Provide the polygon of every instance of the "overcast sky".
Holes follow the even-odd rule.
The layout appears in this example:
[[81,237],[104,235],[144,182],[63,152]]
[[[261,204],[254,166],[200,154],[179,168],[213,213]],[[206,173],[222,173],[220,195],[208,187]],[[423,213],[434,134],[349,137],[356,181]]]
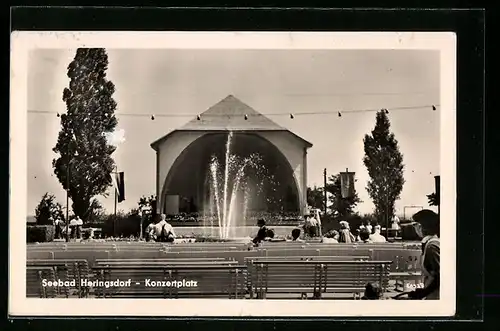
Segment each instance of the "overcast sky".
[[[308,186],[322,185],[323,167],[331,174],[348,169],[357,173],[356,188],[363,203],[356,209],[361,213],[370,213],[374,207],[365,189],[369,177],[363,163],[363,136],[372,130],[375,122],[375,112],[359,112],[337,117],[337,110],[353,110],[419,106],[439,104],[439,53],[435,51],[302,50],[298,51],[212,50],[118,50],[108,49],[109,63],[108,77],[116,86],[114,97],[117,103],[118,129],[124,129],[126,140],[114,154],[119,170],[125,172],[126,200],[117,208],[126,211],[136,206],[140,196],[155,194],[155,154],[150,143],[189,121],[191,117],[161,118],[120,116],[120,113],[159,114],[190,114],[194,116],[231,94],[261,113],[291,113],[332,111],[332,115],[317,115],[297,116],[292,120],[287,116],[269,116],[274,121],[314,144],[308,154]],[[76,50],[39,50],[29,53],[28,110],[33,111],[53,111],[54,115],[28,113],[28,215],[33,215],[36,206],[45,192],[55,194],[60,203],[65,205],[65,193],[53,172],[51,162],[55,155],[52,150],[56,142],[60,124],[55,112],[65,113],[65,105],[62,100],[62,91],[68,84],[66,69],[74,56]],[[428,207],[426,195],[434,191],[434,175],[439,174],[439,112],[427,107],[408,110],[395,110],[390,113],[391,129],[395,134],[404,157],[406,181],[400,199],[396,204],[397,212],[402,215],[404,206],[413,205]],[[112,213],[114,200],[112,196],[100,199],[107,211]]]

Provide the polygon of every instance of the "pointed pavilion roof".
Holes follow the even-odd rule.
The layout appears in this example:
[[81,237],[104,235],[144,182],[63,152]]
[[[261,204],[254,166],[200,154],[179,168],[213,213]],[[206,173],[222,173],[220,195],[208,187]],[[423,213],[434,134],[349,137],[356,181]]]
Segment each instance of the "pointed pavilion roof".
[[288,132],[303,142],[307,147],[311,147],[312,144],[288,130],[282,127],[267,117],[255,110],[232,95],[231,94],[199,115],[200,119],[196,117],[178,129],[173,131],[161,138],[151,144],[152,149],[157,149],[158,145],[172,134],[181,131],[209,131],[213,132],[222,131],[238,131],[242,132],[257,131],[279,131]]

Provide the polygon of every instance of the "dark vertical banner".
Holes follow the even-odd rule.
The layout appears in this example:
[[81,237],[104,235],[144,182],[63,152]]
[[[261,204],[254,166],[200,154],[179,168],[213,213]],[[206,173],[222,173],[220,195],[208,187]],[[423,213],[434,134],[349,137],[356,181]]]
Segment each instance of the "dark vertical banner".
[[435,192],[437,200],[437,203],[439,206],[440,202],[440,176],[435,176]]
[[125,200],[124,177],[124,172],[120,172],[116,174],[117,189],[118,197],[118,203],[123,201]]
[[353,197],[355,193],[354,182],[354,177],[355,173],[353,172],[341,172],[340,174],[341,186],[341,194],[342,198],[349,198]]

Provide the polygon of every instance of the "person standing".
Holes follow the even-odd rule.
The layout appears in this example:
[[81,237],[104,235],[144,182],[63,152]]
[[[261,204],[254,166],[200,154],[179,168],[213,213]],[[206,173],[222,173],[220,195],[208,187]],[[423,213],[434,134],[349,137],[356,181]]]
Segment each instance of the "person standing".
[[366,227],[365,227],[371,235],[373,232],[373,228],[370,221],[367,221]]

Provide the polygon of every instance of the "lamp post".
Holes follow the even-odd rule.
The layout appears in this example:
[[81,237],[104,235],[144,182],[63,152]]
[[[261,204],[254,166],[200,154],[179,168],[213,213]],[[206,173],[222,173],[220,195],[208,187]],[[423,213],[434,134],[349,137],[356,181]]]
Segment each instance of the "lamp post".
[[327,170],[328,169],[324,168],[323,176],[324,182],[324,212],[326,218],[327,210],[327,200]]
[[[70,172],[69,168],[70,170],[71,161],[68,161],[67,169],[66,174],[66,220],[66,242],[69,242],[69,185],[70,181],[69,180]],[[68,159],[69,157],[69,152],[68,154]]]
[[[69,189],[70,181],[71,169],[72,163],[74,159],[69,159],[66,171],[66,242],[69,242]],[[77,157],[79,153],[75,152],[75,157]],[[69,151],[68,153],[68,159],[69,157]]]
[[[70,169],[72,164],[73,158],[71,158],[70,153],[70,148],[73,141],[77,142],[76,141],[76,137],[73,131],[71,138],[72,138],[68,144],[67,149],[68,160],[66,172],[66,242],[69,242],[69,195],[70,177],[71,173]],[[74,157],[77,157],[78,155],[77,151],[75,151],[75,153]]]

